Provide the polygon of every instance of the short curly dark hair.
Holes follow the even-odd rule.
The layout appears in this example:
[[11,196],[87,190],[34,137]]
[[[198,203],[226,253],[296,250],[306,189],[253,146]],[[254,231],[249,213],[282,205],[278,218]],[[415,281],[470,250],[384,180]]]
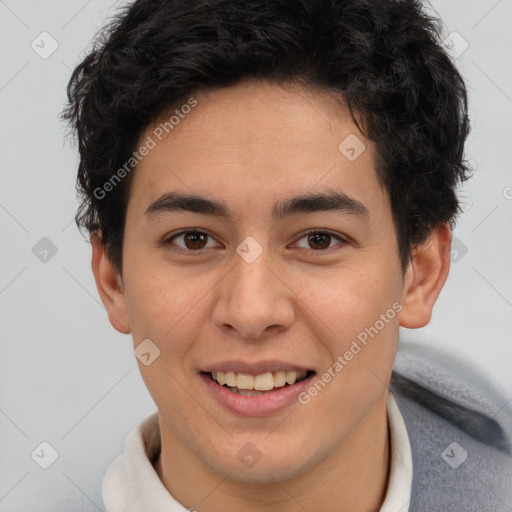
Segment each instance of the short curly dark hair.
[[464,144],[469,131],[466,88],[463,79],[443,47],[440,20],[428,14],[421,2],[414,0],[139,0],[121,9],[97,36],[89,52],[73,72],[67,88],[68,100],[62,114],[77,136],[80,156],[77,185],[81,201],[76,217],[77,224],[90,232],[99,230],[109,259],[121,273],[124,223],[132,173],[101,198],[97,192],[131,157],[146,127],[198,91],[228,87],[246,80],[261,79],[276,83],[292,82],[331,90],[348,105],[353,118],[364,135],[377,144],[377,177],[389,194],[402,267],[406,268],[414,247],[425,241],[433,228],[445,222],[453,223],[460,209],[456,191],[458,184],[468,178],[470,169],[464,157]]

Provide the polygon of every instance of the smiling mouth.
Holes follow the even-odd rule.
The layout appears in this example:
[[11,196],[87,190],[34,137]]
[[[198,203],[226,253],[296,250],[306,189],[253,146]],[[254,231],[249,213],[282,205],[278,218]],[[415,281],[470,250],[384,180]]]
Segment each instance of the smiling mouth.
[[205,373],[211,380],[234,393],[247,396],[258,396],[271,393],[281,388],[287,387],[303,381],[313,375],[315,371],[307,371],[284,371],[268,372],[256,375],[252,375],[227,371],[228,372],[219,371],[209,372]]

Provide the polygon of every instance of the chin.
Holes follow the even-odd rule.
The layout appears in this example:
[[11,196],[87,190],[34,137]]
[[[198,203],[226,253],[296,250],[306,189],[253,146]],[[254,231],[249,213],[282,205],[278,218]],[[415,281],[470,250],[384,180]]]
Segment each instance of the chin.
[[313,464],[305,462],[304,458],[297,460],[297,453],[300,453],[300,449],[293,450],[288,454],[282,452],[278,453],[274,450],[271,457],[267,456],[263,453],[257,453],[255,448],[248,443],[243,450],[238,450],[231,454],[226,456],[229,462],[225,458],[224,463],[219,464],[219,459],[209,460],[204,460],[204,463],[209,466],[212,470],[234,481],[246,484],[265,485],[270,485],[295,478],[305,472]]

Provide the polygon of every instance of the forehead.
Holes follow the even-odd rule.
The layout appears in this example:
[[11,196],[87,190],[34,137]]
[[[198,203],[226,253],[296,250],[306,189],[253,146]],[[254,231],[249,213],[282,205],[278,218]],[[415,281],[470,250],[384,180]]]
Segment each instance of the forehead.
[[153,147],[137,166],[132,187],[137,193],[133,198],[144,210],[164,192],[177,192],[201,196],[214,195],[234,204],[233,211],[251,208],[261,208],[268,203],[270,213],[275,214],[277,198],[292,195],[303,195],[307,192],[339,191],[359,202],[381,202],[383,192],[375,175],[375,146],[361,134],[344,103],[331,92],[323,89],[308,89],[296,84],[277,85],[265,82],[250,82],[193,95],[195,106],[191,108],[176,108],[150,125],[139,140],[143,144],[151,139]]

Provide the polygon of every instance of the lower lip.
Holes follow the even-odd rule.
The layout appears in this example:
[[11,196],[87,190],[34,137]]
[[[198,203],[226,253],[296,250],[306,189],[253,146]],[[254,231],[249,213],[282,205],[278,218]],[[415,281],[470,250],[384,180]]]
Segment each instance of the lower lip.
[[294,402],[298,402],[298,395],[307,388],[314,374],[296,384],[285,386],[269,393],[264,395],[247,396],[235,393],[213,381],[207,374],[201,372],[200,376],[217,401],[228,410],[238,415],[254,417],[265,416],[277,413],[285,409]]

